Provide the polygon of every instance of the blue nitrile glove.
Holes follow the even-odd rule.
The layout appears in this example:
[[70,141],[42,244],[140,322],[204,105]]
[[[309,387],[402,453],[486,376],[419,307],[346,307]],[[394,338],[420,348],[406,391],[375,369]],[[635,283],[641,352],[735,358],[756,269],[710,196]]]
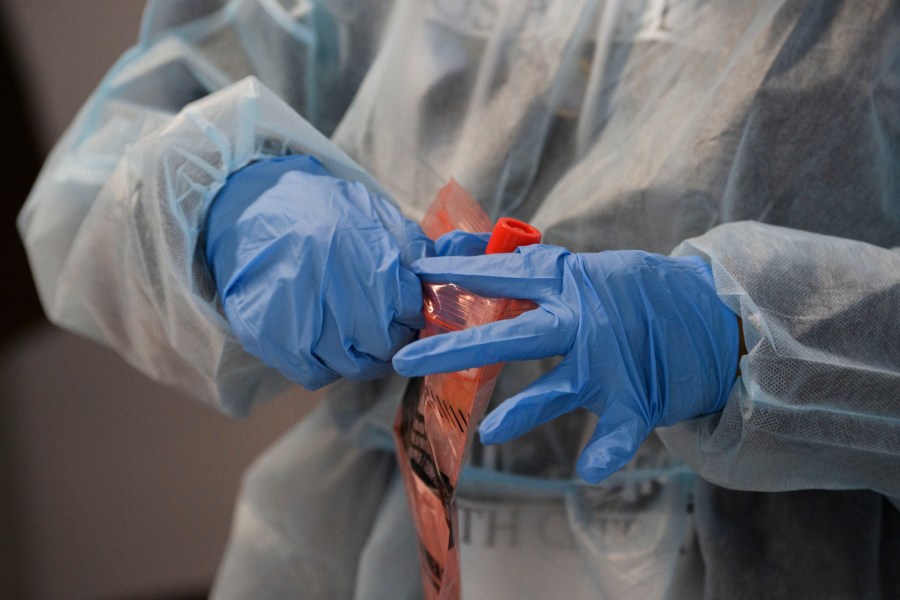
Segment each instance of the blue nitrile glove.
[[392,372],[391,356],[412,338],[423,324],[421,284],[408,267],[414,260],[433,255],[433,243],[390,202],[369,192],[362,184],[335,178],[315,159],[308,156],[290,156],[256,162],[231,175],[209,209],[205,231],[206,256],[231,328],[246,350],[289,378],[313,390],[344,376],[359,379],[375,378]]
[[[735,380],[739,345],[737,317],[717,298],[709,266],[699,257],[675,258],[635,251],[614,251],[591,254],[574,254],[561,247],[538,245],[521,248],[515,253],[483,256],[430,258],[414,262],[413,268],[425,282],[451,282],[485,296],[530,299],[540,306],[514,319],[422,339],[405,347],[393,358],[397,372],[409,376],[460,370],[492,363],[560,355],[565,357],[556,367],[493,411],[480,425],[481,440],[488,444],[505,442],[580,406],[600,416],[596,430],[578,460],[577,469],[583,479],[596,483],[620,468],[631,458],[652,429],[722,410]],[[461,237],[460,248],[478,241],[463,234],[447,234]]]
[[472,233],[456,230],[439,237],[435,242],[435,254],[440,257],[453,256],[476,256],[485,254],[491,234],[490,232],[478,233]]

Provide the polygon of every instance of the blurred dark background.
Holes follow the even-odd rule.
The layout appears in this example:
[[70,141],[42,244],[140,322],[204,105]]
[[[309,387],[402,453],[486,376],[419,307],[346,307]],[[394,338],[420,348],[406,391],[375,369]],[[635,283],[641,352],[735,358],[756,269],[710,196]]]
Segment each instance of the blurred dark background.
[[43,154],[40,149],[36,134],[34,110],[26,101],[20,65],[15,62],[12,36],[8,33],[11,27],[8,15],[0,13],[2,32],[0,39],[0,78],[5,84],[5,93],[0,96],[0,112],[4,116],[0,123],[0,166],[3,184],[0,188],[2,199],[0,206],[0,245],[0,256],[4,257],[0,265],[0,273],[6,292],[0,296],[0,334],[5,338],[39,318],[42,313],[30,276],[24,251],[16,233],[15,218],[38,172]]
[[0,0],[0,75],[2,82],[0,132],[0,229],[0,279],[4,293],[0,294],[0,598],[32,599],[143,600],[205,597],[226,541],[231,511],[242,471],[255,456],[302,416],[315,397],[297,389],[260,408],[247,421],[237,422],[142,377],[109,350],[58,329],[44,320],[14,222],[47,153],[108,68],[136,39],[144,0]]

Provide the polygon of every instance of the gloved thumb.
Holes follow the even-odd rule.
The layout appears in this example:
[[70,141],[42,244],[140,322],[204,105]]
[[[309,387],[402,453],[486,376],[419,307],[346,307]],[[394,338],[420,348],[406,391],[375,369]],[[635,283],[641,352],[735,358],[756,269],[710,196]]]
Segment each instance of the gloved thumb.
[[436,255],[441,257],[448,256],[475,256],[484,254],[490,237],[490,233],[471,233],[458,230],[454,230],[443,235],[435,241],[435,251]]
[[613,400],[601,415],[595,431],[579,457],[576,468],[580,477],[590,483],[598,483],[623,467],[635,454],[652,429],[642,416],[625,402]]

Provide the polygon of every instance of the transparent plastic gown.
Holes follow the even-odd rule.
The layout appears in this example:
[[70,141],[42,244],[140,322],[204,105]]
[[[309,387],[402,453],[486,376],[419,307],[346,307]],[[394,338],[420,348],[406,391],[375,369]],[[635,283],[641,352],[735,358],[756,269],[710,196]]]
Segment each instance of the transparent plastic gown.
[[[390,2],[225,0],[191,3],[159,1],[149,4],[139,42],[110,71],[50,156],[18,220],[42,300],[52,321],[110,345],[144,372],[239,415],[287,383],[242,351],[223,318],[198,246],[205,210],[230,172],[260,157],[296,152],[316,154],[331,172],[383,191],[416,221],[441,184],[453,176],[495,217],[507,214],[533,223],[549,242],[580,252],[627,248],[702,256],[711,262],[719,296],[741,317],[748,350],[724,412],[659,431],[629,466],[597,487],[573,479],[573,460],[589,424],[582,414],[559,420],[498,449],[476,449],[458,490],[464,597],[756,598],[898,597],[900,516],[886,497],[900,497],[900,142],[900,6],[895,2],[744,1],[696,2],[405,0]],[[390,447],[390,424],[407,382],[391,378],[373,383],[338,382],[316,412],[265,454],[247,474],[214,597],[414,598],[420,595],[414,542]],[[544,371],[545,363],[508,364],[494,397],[503,399]]]

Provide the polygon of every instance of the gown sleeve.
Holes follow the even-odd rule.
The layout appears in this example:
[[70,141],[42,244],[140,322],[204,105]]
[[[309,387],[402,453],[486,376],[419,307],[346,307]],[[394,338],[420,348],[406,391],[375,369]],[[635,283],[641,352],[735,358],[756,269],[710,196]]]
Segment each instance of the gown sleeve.
[[[249,1],[181,4],[167,1],[151,2],[146,11],[139,43],[126,53],[104,78],[48,158],[17,221],[46,315],[55,324],[110,346],[142,372],[235,415],[243,415],[256,403],[277,394],[288,382],[243,351],[224,318],[199,242],[206,211],[229,174],[256,159],[303,152],[317,156],[334,175],[361,182],[384,196],[385,192],[321,132],[331,129],[338,110],[345,109],[376,48],[375,39],[335,48],[329,41],[336,31],[356,27],[361,15],[329,11],[320,3],[300,3],[292,10],[287,2]],[[328,52],[343,52],[340,62],[348,71],[338,84],[320,73],[321,62],[336,61]],[[322,108],[322,94],[328,95],[328,110]]]
[[739,362],[740,374],[723,412],[659,430],[666,443],[706,479],[729,488],[764,491],[779,491],[811,488],[834,489],[867,488],[900,498],[900,251],[858,241],[751,222],[738,222],[719,226],[700,237],[685,241],[674,253],[702,255],[712,264],[718,295],[741,318],[747,353]]

